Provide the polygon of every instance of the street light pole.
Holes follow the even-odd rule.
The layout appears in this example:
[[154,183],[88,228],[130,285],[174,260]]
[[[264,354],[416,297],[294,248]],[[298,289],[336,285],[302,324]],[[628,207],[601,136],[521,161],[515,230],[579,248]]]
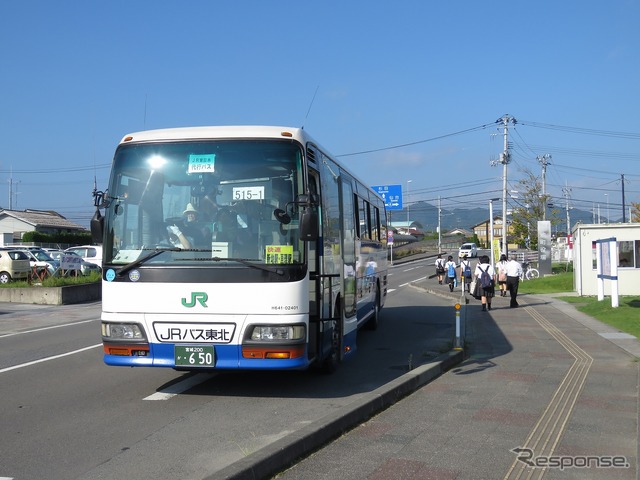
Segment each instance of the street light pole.
[[407,234],[411,233],[410,232],[410,225],[409,220],[410,222],[410,218],[409,211],[410,213],[409,206],[409,184],[413,181],[411,180],[407,180]]
[[606,222],[607,224],[610,223],[610,217],[609,204],[608,193],[605,193],[606,200],[607,206],[607,220]]
[[438,254],[442,253],[441,244],[441,198],[442,197],[438,196]]

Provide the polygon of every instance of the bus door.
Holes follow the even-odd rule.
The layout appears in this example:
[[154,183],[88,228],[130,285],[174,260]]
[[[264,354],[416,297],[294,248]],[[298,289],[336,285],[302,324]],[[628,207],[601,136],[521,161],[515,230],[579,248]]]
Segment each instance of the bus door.
[[[342,289],[344,316],[347,318],[354,317],[356,313],[356,304],[357,300],[356,289],[357,267],[355,241],[356,243],[355,227],[354,194],[352,185],[348,178],[343,176],[340,185],[340,204],[342,228],[342,261],[343,259],[342,280],[343,285]],[[342,334],[349,332],[347,328]]]
[[320,269],[316,282],[311,282],[316,289],[312,296],[318,298],[317,308],[318,318],[318,350],[320,357],[324,358],[331,354],[333,338],[332,326],[336,320],[342,320],[342,311],[337,309],[336,301],[343,287],[342,240],[342,226],[340,200],[339,174],[340,169],[332,160],[322,153],[318,152],[321,156],[320,169],[320,187],[321,205],[320,209],[321,227],[316,253],[319,258],[318,264]]

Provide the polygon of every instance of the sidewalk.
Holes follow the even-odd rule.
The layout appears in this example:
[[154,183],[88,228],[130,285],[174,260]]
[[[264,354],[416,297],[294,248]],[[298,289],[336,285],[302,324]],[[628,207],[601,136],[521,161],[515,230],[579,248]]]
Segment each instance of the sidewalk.
[[[492,311],[482,313],[479,301],[472,299],[465,308],[467,324],[467,357],[463,362],[280,475],[277,479],[383,479],[394,478],[417,479],[490,479],[500,478],[601,479],[638,479],[638,394],[640,342],[578,312],[572,306],[550,296],[518,296],[521,308],[509,309],[509,298],[495,297]],[[423,288],[439,295],[450,295],[453,300],[460,297],[460,292],[449,293],[447,287],[428,279]]]

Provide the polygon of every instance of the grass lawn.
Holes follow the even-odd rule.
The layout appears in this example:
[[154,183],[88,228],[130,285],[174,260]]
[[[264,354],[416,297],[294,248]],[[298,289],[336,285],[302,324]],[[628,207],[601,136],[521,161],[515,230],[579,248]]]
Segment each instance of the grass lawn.
[[[640,296],[619,296],[619,307],[615,308],[611,307],[611,297],[606,295],[603,301],[598,301],[597,297],[585,296],[581,297],[573,296],[561,296],[560,299],[575,305],[576,309],[598,320],[622,331],[640,338]],[[519,286],[519,293],[541,294],[573,292],[573,273],[569,272],[527,281],[521,282]]]

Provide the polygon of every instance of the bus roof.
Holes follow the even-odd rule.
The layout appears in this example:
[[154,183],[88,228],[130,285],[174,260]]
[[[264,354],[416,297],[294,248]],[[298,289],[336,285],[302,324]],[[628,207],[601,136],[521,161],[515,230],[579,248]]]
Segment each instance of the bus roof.
[[278,139],[283,138],[292,138],[296,139],[302,143],[309,141],[314,142],[303,129],[296,127],[272,126],[200,126],[196,127],[186,127],[141,131],[128,134],[123,137],[120,144],[135,142],[208,139],[229,139],[252,138]]

